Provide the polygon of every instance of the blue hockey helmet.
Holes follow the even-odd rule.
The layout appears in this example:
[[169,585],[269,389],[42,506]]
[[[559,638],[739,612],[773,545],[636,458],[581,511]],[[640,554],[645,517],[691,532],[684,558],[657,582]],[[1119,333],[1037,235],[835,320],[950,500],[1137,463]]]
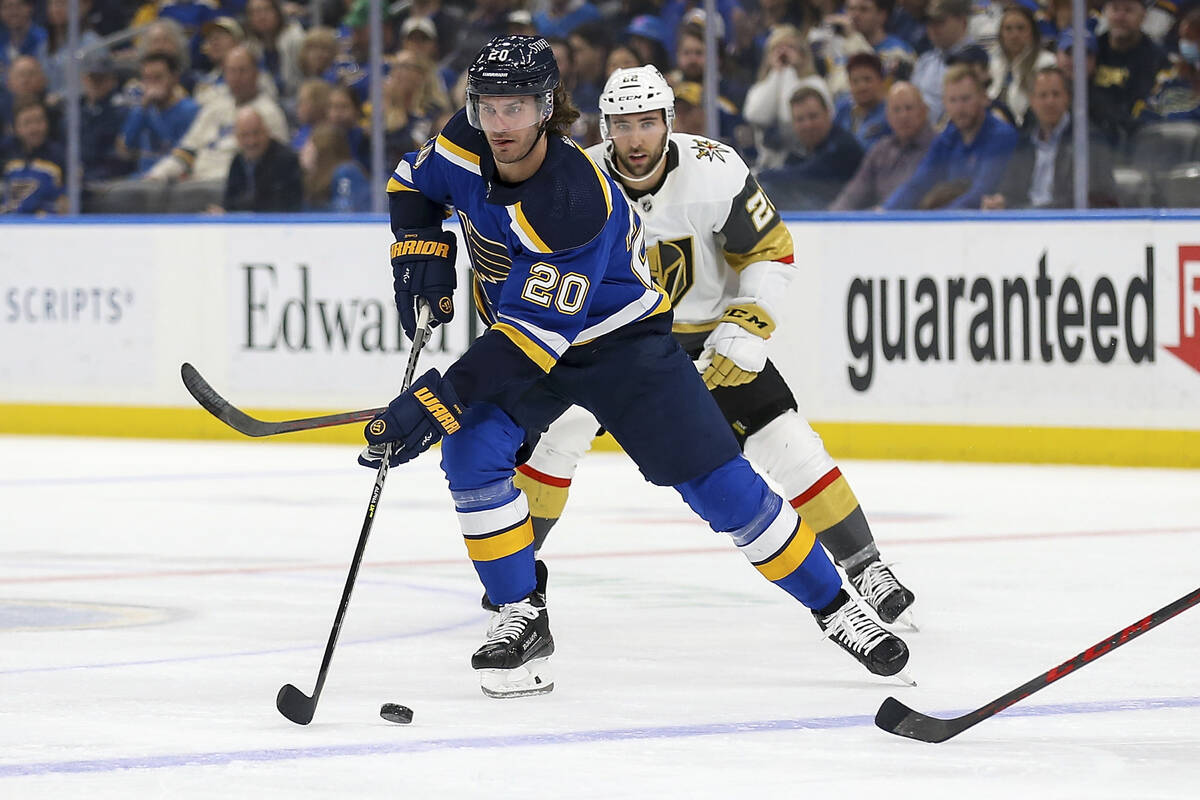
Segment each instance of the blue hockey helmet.
[[467,71],[467,116],[473,126],[482,130],[478,108],[478,98],[482,96],[534,96],[538,105],[538,122],[545,122],[551,116],[553,109],[553,92],[560,82],[560,72],[550,44],[541,36],[507,35],[494,38],[485,45]]

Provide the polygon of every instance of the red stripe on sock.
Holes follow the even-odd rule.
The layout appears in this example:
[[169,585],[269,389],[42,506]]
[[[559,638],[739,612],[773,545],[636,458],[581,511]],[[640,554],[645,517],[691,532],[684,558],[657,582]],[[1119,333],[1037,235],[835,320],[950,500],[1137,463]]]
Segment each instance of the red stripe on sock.
[[543,473],[525,464],[516,467],[516,469],[524,475],[540,483],[547,485],[561,488],[565,488],[571,485],[571,478],[560,478]]
[[797,508],[813,499],[822,491],[841,476],[840,470],[835,466],[804,492],[795,498],[789,501],[792,507]]

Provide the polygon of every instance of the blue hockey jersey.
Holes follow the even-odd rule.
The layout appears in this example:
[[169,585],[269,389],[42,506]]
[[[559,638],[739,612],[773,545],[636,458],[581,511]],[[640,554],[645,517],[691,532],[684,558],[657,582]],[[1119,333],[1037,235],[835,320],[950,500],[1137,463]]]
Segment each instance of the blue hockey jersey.
[[568,349],[670,308],[667,296],[653,284],[645,257],[644,234],[640,220],[611,179],[571,139],[556,137],[549,138],[545,161],[532,177],[516,186],[500,181],[487,142],[460,111],[420,151],[409,153],[399,162],[388,184],[393,230],[399,239],[406,229],[439,225],[452,206],[461,220],[463,245],[474,269],[473,293],[477,310],[490,328],[447,374],[462,401],[468,403],[516,380],[531,380],[550,371]]

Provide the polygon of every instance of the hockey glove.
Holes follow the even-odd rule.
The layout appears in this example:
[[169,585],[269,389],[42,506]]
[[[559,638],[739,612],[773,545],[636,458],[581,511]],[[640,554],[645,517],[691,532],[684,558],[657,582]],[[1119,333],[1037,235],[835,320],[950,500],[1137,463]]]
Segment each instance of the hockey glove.
[[405,232],[400,239],[391,246],[391,261],[394,280],[395,301],[404,333],[411,340],[415,337],[417,297],[424,298],[430,306],[433,325],[450,322],[454,314],[453,295],[457,284],[456,273],[456,237],[452,231],[444,231],[439,228],[423,228]]
[[393,467],[413,459],[438,442],[443,436],[458,431],[461,426],[459,420],[464,411],[453,388],[435,369],[431,369],[414,382],[411,387],[393,400],[385,411],[373,418],[365,427],[365,437],[369,444],[358,457],[360,465],[378,469],[386,443],[392,443],[392,453],[388,464]]
[[706,340],[699,364],[708,361],[701,374],[705,384],[710,390],[720,386],[736,386],[751,382],[766,365],[766,348],[767,340],[775,328],[775,324],[769,313],[761,305],[751,302],[736,303],[727,308],[720,322]]

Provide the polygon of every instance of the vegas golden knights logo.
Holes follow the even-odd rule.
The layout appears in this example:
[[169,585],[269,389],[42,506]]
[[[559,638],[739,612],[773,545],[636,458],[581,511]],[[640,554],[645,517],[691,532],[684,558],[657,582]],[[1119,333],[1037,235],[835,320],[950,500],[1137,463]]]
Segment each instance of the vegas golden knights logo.
[[692,288],[694,281],[694,253],[692,236],[661,242],[648,249],[647,253],[653,281],[667,293],[673,306]]

